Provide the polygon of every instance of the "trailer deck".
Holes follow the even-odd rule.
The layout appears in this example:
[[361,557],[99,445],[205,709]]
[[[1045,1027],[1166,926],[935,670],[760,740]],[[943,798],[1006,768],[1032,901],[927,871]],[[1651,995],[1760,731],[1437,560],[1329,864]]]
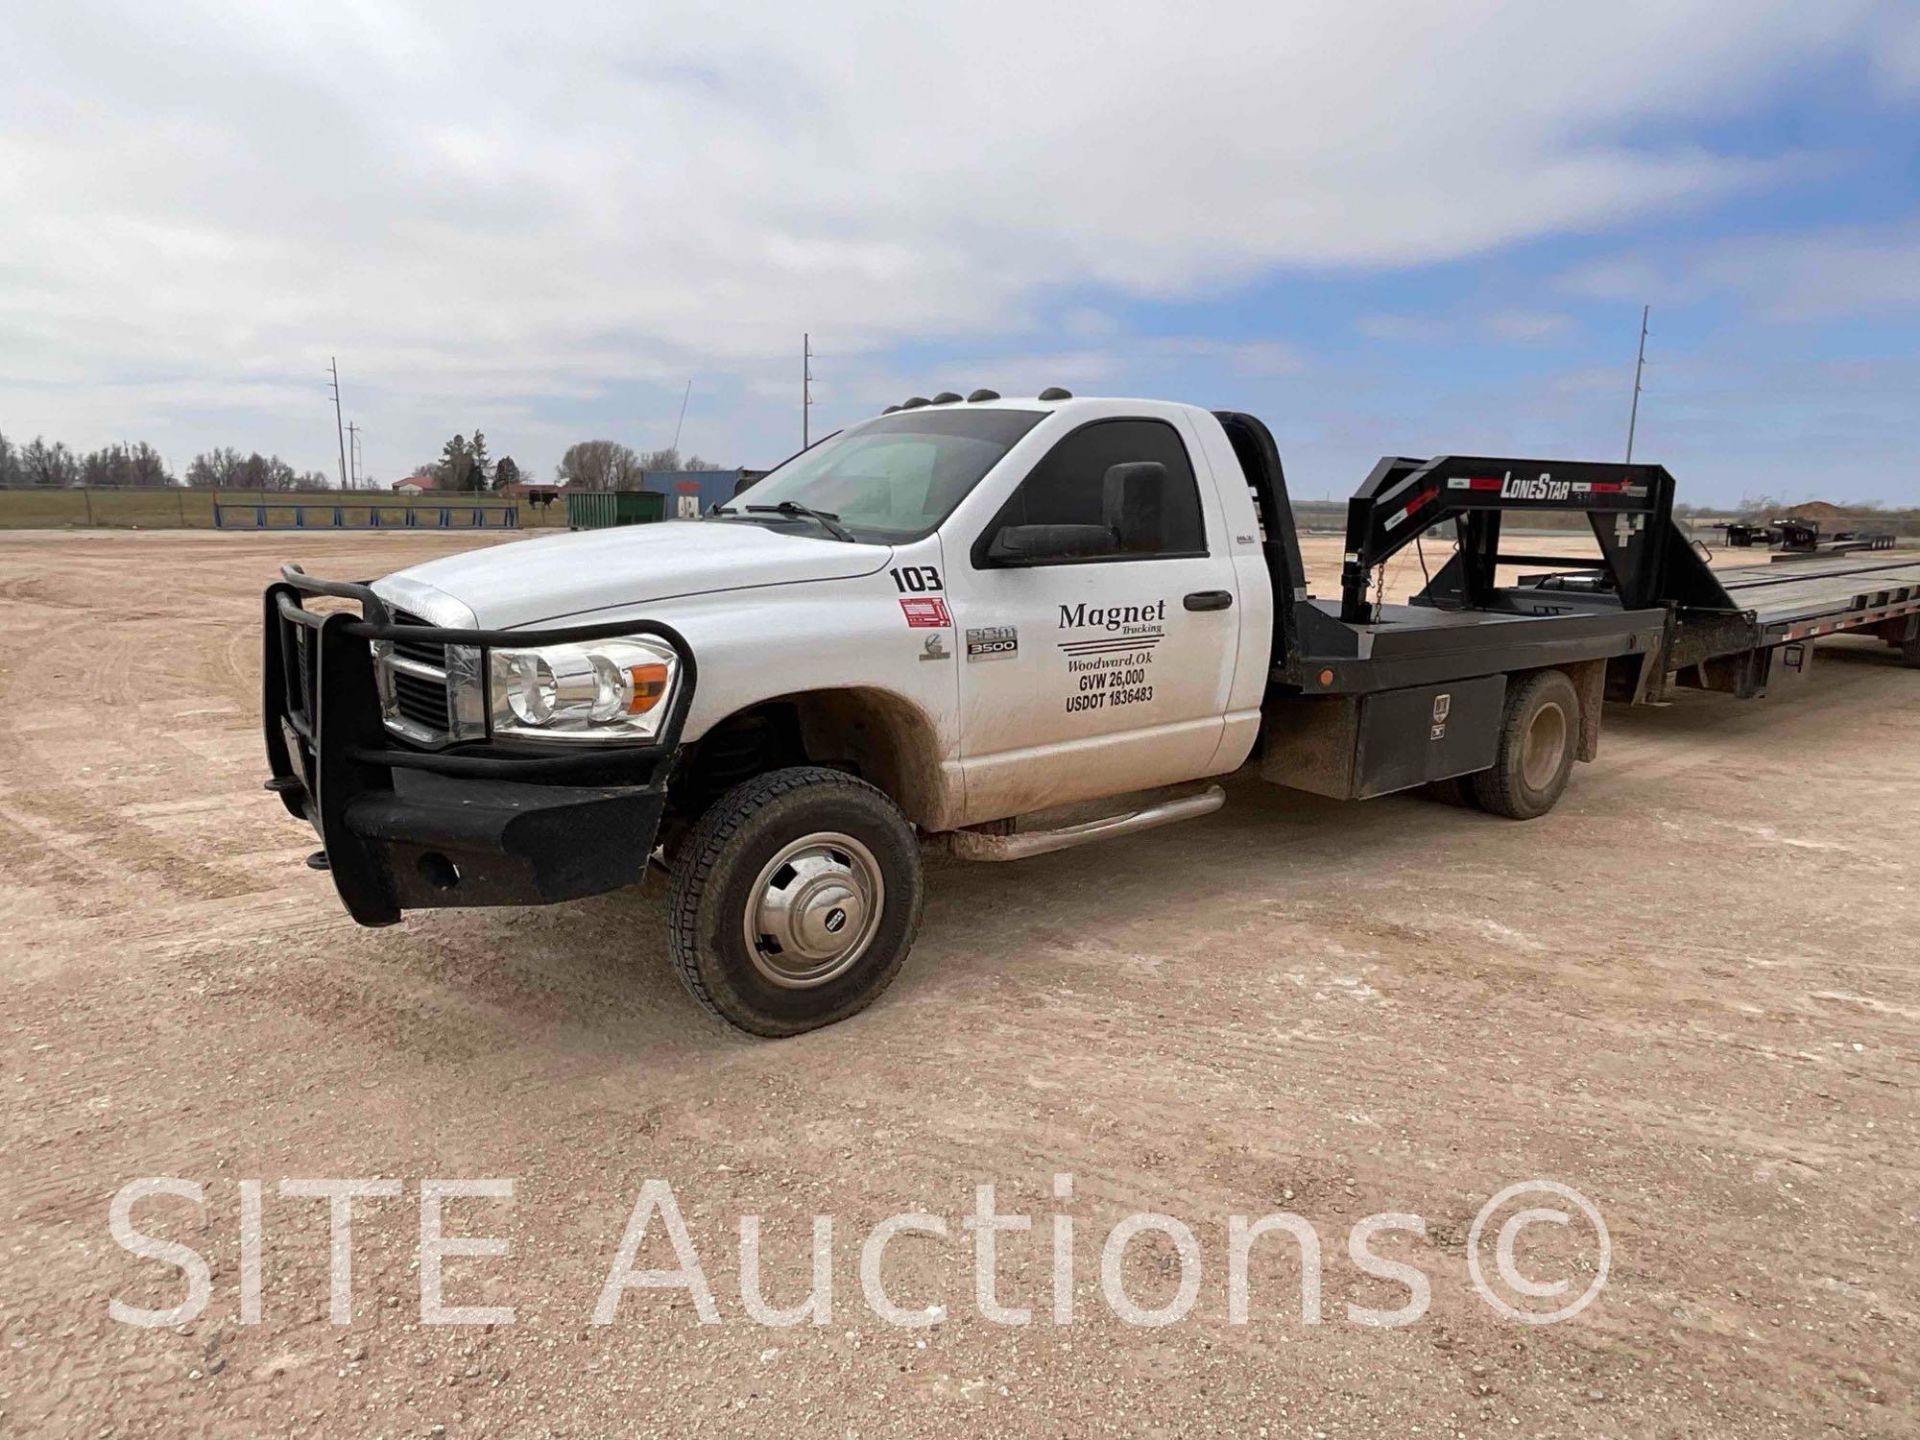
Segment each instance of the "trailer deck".
[[1734,604],[1750,612],[1763,636],[1761,643],[1776,643],[1866,626],[1920,611],[1920,554],[1879,553],[1817,563],[1805,561],[1786,572],[1769,564],[1737,567],[1715,572]]

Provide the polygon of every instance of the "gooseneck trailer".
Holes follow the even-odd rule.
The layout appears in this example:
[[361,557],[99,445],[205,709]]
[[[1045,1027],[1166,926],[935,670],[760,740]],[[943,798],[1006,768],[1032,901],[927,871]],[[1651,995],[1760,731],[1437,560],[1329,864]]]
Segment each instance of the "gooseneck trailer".
[[[1447,780],[1484,811],[1529,820],[1553,808],[1576,762],[1597,756],[1606,702],[1658,703],[1682,686],[1756,697],[1806,677],[1814,640],[1841,633],[1878,635],[1920,665],[1920,558],[1885,554],[1717,572],[1673,521],[1674,480],[1661,466],[1464,456],[1383,459],[1350,502],[1339,594],[1309,592],[1279,452],[1257,417],[1152,401],[996,396],[912,401],[818,443],[703,520],[563,536],[445,558],[370,582],[323,581],[289,566],[266,594],[263,708],[271,788],[324,839],[316,859],[357,921],[388,925],[412,908],[557,902],[637,882],[654,856],[669,869],[670,955],[694,996],[726,1021],[761,1035],[790,1034],[851,1015],[886,988],[920,923],[923,845],[986,861],[1018,858],[1205,814],[1225,801],[1216,778],[1239,769],[1315,794],[1361,799]],[[1593,535],[1591,558],[1531,553],[1513,532],[1545,513],[1572,513]],[[1384,600],[1384,566],[1413,546],[1429,578],[1407,604]]]

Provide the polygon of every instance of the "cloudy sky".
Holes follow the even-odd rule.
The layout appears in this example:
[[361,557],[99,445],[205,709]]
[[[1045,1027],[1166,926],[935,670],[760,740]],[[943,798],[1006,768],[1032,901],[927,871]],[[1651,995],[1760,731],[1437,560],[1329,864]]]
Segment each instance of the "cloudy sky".
[[1257,410],[1274,426],[1301,494],[1346,494],[1380,453],[1620,454],[1641,302],[1655,306],[1639,453],[1670,465],[1691,498],[1844,496],[1920,504],[1920,9],[1910,0],[1636,0],[1566,6],[1521,0],[1266,0],[1262,3],[675,4],[115,3],[63,0],[0,9],[0,432],[78,445],[149,439],[177,466],[218,443],[278,452],[302,468],[338,468],[325,365],[335,353],[372,475],[397,479],[462,430],[542,473],[579,437],[665,445],[691,378],[683,447],[727,463],[772,464],[797,447],[800,334],[816,337],[816,434],[910,394],[975,387],[1150,394]]

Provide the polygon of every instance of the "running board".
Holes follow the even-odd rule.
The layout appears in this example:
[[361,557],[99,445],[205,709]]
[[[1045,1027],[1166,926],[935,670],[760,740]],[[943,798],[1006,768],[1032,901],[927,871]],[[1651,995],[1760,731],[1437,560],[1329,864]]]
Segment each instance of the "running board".
[[1060,828],[999,835],[975,830],[949,831],[947,838],[952,853],[958,858],[977,861],[1005,861],[1016,860],[1128,835],[1213,813],[1223,807],[1226,797],[1224,788],[1214,784],[1199,792]]

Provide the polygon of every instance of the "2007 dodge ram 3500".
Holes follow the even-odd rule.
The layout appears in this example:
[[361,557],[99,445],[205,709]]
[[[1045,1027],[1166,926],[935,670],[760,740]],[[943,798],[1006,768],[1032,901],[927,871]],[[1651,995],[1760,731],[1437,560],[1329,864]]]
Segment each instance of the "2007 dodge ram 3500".
[[[265,596],[264,728],[273,790],[323,836],[316,856],[356,921],[381,926],[416,908],[558,902],[635,883],[657,850],[670,868],[671,956],[698,1001],[742,1030],[778,1037],[842,1019],[873,1001],[900,968],[921,919],[923,842],[975,860],[1011,859],[1206,813],[1223,803],[1213,779],[1252,764],[1265,779],[1323,794],[1361,798],[1457,777],[1471,804],[1519,820],[1544,815],[1598,742],[1603,700],[1651,701],[1678,683],[1751,696],[1804,677],[1814,634],[1866,630],[1920,663],[1920,563],[1882,555],[1783,576],[1710,571],[1672,522],[1673,479],[1659,466],[1458,457],[1383,460],[1350,503],[1340,598],[1308,595],[1278,451],[1255,417],[1155,401],[991,394],[911,401],[817,443],[705,518],[529,540],[442,558],[364,584],[320,579],[289,565]],[[1596,540],[1594,560],[1505,554],[1501,516],[1540,510],[1584,511]],[[1450,556],[1410,605],[1382,604],[1376,569],[1405,544],[1443,524],[1454,532]],[[1500,583],[1512,565],[1554,568]]]

